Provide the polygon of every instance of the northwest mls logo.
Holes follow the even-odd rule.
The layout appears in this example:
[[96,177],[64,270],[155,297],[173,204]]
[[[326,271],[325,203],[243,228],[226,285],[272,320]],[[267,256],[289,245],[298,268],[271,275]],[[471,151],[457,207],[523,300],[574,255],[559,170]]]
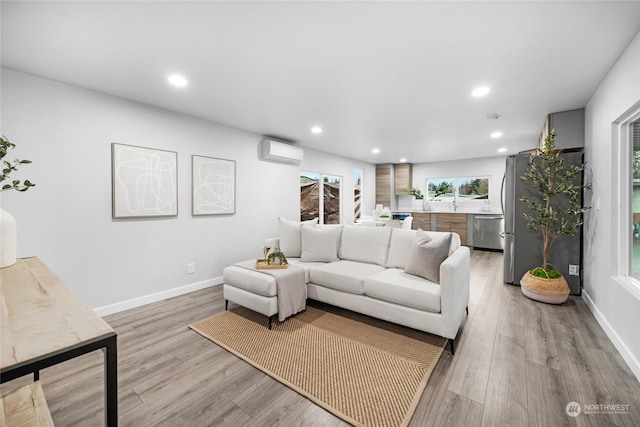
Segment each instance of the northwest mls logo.
[[565,410],[568,416],[573,417],[577,417],[581,412],[581,406],[579,403],[575,402],[570,402],[566,405]]
[[569,402],[565,408],[566,414],[571,417],[576,417],[582,413],[585,415],[595,415],[618,414],[630,414],[630,404],[621,404],[617,403],[611,404],[583,404],[582,406],[576,402]]

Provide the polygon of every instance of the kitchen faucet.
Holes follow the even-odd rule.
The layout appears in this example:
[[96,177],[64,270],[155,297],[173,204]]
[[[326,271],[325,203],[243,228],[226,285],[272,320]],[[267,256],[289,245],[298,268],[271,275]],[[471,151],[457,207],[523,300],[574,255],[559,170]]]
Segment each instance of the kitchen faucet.
[[455,212],[458,210],[456,209],[462,206],[458,204],[458,197],[459,193],[457,188],[456,188],[453,193],[454,199],[452,203],[453,211]]

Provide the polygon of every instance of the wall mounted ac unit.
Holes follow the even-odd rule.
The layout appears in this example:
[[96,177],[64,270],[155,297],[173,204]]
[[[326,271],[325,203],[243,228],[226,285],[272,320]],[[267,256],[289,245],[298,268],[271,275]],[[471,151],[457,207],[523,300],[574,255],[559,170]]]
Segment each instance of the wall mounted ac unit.
[[299,165],[303,158],[304,153],[302,149],[287,143],[282,142],[267,138],[266,138],[261,141],[261,158],[264,160],[295,165]]

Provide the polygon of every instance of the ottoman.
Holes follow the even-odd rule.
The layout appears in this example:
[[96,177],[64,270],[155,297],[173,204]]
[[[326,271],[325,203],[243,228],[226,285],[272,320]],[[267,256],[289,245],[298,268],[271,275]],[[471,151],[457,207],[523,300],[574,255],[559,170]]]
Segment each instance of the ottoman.
[[286,268],[257,270],[255,259],[237,263],[224,269],[223,274],[224,283],[223,288],[226,309],[229,300],[269,317],[269,329],[271,329],[273,315],[278,314],[279,321],[283,321],[288,317],[305,310],[307,293],[305,268],[290,265]]
[[225,300],[225,310],[228,306],[228,300],[233,302],[269,317],[269,330],[271,327],[273,318],[278,312],[277,288],[276,279],[272,276],[263,273],[232,265],[223,269],[223,296]]

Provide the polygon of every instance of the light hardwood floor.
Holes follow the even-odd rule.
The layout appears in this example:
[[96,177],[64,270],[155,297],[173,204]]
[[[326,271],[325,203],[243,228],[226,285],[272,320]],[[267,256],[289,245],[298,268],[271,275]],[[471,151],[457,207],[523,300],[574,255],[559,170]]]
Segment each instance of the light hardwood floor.
[[[522,295],[518,287],[502,283],[502,254],[472,250],[472,270],[470,311],[458,338],[455,357],[446,351],[437,364],[409,426],[536,426],[547,427],[568,425],[589,426],[640,426],[640,385],[581,299],[572,297],[564,306],[552,306],[530,301]],[[119,335],[119,398],[120,426],[347,426],[341,420],[187,328],[188,324],[224,310],[221,287],[215,287],[105,317]],[[102,353],[96,352],[42,371],[41,380],[56,426],[102,426],[103,420]],[[585,405],[629,405],[624,414],[601,413],[585,414]],[[566,415],[565,406],[572,401],[580,403],[584,412],[574,418]],[[3,391],[31,380],[25,377],[2,386]]]

